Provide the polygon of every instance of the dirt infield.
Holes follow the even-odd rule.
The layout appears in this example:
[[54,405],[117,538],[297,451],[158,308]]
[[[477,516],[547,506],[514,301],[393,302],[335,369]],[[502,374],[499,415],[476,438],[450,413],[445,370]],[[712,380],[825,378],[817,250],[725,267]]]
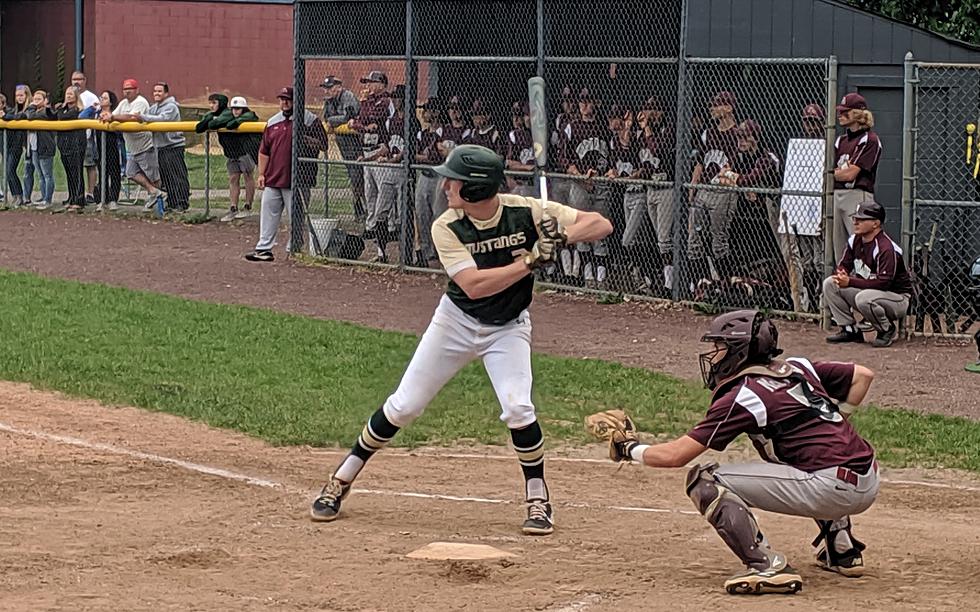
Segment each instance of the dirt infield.
[[[240,256],[253,247],[257,231],[256,224],[229,226],[214,223],[196,226],[111,217],[50,215],[27,211],[12,211],[0,215],[4,238],[0,243],[0,268],[174,294],[187,298],[265,307],[324,318],[349,321],[378,328],[420,333],[428,322],[445,282],[436,275],[404,275],[338,267],[310,267],[286,261],[264,264],[247,263]],[[562,355],[607,359],[663,371],[691,379],[698,378],[696,354],[707,319],[685,309],[638,303],[600,305],[588,297],[538,295],[532,308],[535,350]],[[980,418],[980,376],[963,372],[963,366],[977,357],[972,344],[920,339],[877,350],[866,346],[828,347],[818,326],[804,323],[780,322],[780,340],[788,354],[805,354],[813,358],[854,360],[872,367],[878,374],[869,401],[931,412]]]
[[[707,609],[758,610],[760,599],[728,597],[720,584],[739,565],[683,495],[681,470],[622,469],[581,459],[601,457],[601,448],[579,450],[571,460],[550,460],[548,467],[559,529],[551,537],[519,536],[519,470],[505,449],[469,448],[455,451],[490,457],[448,457],[452,451],[384,452],[373,461],[345,506],[346,516],[331,525],[312,524],[305,516],[311,493],[339,455],[302,448],[273,448],[256,440],[166,415],[70,399],[17,384],[0,383],[0,591],[3,610],[69,609],[158,610],[556,610]],[[869,544],[867,577],[849,580],[817,569],[810,562],[809,541],[816,529],[810,521],[762,513],[761,522],[771,541],[790,556],[805,579],[804,592],[790,598],[771,596],[766,607],[791,605],[794,610],[972,609],[980,573],[975,553],[980,545],[980,487],[969,490],[886,483],[875,507],[856,520],[856,532]],[[407,559],[404,554],[433,541],[486,543],[517,555],[498,561],[426,561]],[[218,475],[200,473],[204,466],[229,470]],[[908,474],[885,473],[891,479],[908,479]],[[465,496],[462,501],[423,496]]]

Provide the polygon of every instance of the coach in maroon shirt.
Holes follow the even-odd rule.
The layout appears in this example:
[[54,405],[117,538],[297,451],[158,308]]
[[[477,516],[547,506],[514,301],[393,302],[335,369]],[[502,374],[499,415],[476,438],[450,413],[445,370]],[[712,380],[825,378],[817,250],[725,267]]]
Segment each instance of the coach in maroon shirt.
[[685,435],[671,442],[647,445],[630,438],[612,442],[613,459],[636,461],[651,467],[682,467],[709,449],[721,451],[742,433],[747,435],[764,462],[696,465],[688,472],[685,489],[697,507],[747,569],[724,582],[731,594],[799,591],[803,578],[789,565],[784,555],[771,549],[750,508],[815,519],[819,527],[817,562],[825,569],[850,577],[863,575],[863,544],[851,535],[850,515],[866,511],[875,500],[880,485],[873,447],[856,433],[846,417],[868,392],[874,372],[852,363],[810,361],[802,357],[779,360],[778,331],[773,323],[756,310],[729,312],[714,319],[702,340],[714,346],[699,357],[705,384],[714,394],[706,416]]
[[853,233],[850,217],[862,202],[873,201],[877,169],[882,149],[878,135],[872,131],[875,119],[862,95],[855,93],[849,93],[843,97],[840,104],[836,107],[839,123],[846,131],[835,140],[833,244],[835,258],[839,257],[845,247],[847,240]]
[[863,342],[863,333],[856,328],[853,310],[857,310],[878,331],[873,347],[886,347],[892,344],[896,331],[896,322],[907,314],[912,287],[911,278],[903,258],[902,250],[882,229],[886,210],[879,204],[873,201],[862,204],[852,216],[854,233],[849,239],[834,274],[823,281],[824,299],[831,311],[834,321],[842,328],[840,332],[827,338],[830,343]]

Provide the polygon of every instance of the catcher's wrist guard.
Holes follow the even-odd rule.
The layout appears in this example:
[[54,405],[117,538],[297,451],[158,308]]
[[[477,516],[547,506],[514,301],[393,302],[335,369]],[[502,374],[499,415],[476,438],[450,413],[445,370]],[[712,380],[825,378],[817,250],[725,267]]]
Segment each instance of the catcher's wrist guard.
[[632,461],[631,451],[639,445],[636,436],[636,428],[631,418],[623,410],[609,410],[586,416],[585,421],[586,428],[594,437],[609,442],[609,458],[615,462]]

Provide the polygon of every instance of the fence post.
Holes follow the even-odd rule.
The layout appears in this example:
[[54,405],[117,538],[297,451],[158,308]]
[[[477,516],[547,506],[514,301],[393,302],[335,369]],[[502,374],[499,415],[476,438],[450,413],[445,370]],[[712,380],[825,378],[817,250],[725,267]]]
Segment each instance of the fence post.
[[205,193],[205,218],[209,217],[210,203],[210,131],[205,131],[204,151],[205,153],[205,185],[204,189]]
[[910,50],[904,57],[903,113],[902,182],[901,237],[901,245],[906,256],[911,262],[911,250],[913,231],[912,209],[913,193],[913,108],[913,83],[917,81],[913,61],[913,55]]
[[107,205],[107,197],[108,185],[107,166],[106,161],[107,147],[106,143],[107,137],[106,131],[99,130],[98,133],[100,137],[100,176],[99,180],[100,192],[100,202],[104,210]]
[[682,0],[679,32],[676,115],[675,128],[675,152],[673,190],[674,223],[672,231],[673,235],[672,256],[673,273],[671,296],[674,301],[680,301],[682,284],[687,278],[687,264],[683,249],[686,244],[687,227],[686,206],[685,173],[688,169],[689,153],[689,145],[686,138],[690,129],[690,119],[688,115],[690,107],[688,99],[686,51],[689,4],[688,0]]
[[[823,222],[822,227],[824,242],[824,253],[823,278],[829,277],[832,272],[836,261],[836,255],[833,250],[834,174],[835,149],[834,145],[836,133],[834,110],[836,106],[837,96],[837,59],[835,55],[828,57],[826,81],[826,117],[825,170],[823,204]],[[829,330],[831,324],[830,311],[824,304],[821,308],[821,322],[823,329]]]
[[543,78],[545,69],[545,43],[544,39],[545,35],[544,20],[544,0],[537,0],[536,5],[536,34],[537,40],[536,48],[537,50],[536,75]]
[[[416,118],[417,64],[414,58],[414,21],[413,0],[407,0],[405,7],[406,26],[405,37],[406,70],[405,81],[405,97],[403,103],[404,116],[403,135],[404,140],[402,162],[405,174],[405,187],[400,196],[404,198],[399,212],[401,219],[399,270],[403,272],[408,264],[413,263],[414,253],[413,245],[416,233],[426,231],[426,228],[415,227],[414,201],[415,173],[411,166],[415,158],[415,140],[413,131]],[[415,232],[408,231],[414,227]]]
[[[294,53],[292,134],[291,151],[291,176],[292,204],[289,211],[290,232],[289,249],[290,254],[302,252],[303,230],[308,228],[312,234],[313,228],[308,216],[309,203],[304,200],[303,182],[299,173],[300,166],[299,159],[301,151],[300,143],[306,130],[305,113],[305,86],[306,82],[305,61],[299,53]],[[294,41],[300,41],[302,36],[300,25],[302,10],[294,9]],[[316,253],[316,249],[312,247],[311,252]]]
[[5,206],[6,206],[8,199],[9,184],[7,170],[8,140],[8,129],[3,129],[3,145],[2,149],[3,157],[2,159],[3,169],[2,175],[3,179],[2,185],[0,185],[0,191],[4,197],[0,198]]

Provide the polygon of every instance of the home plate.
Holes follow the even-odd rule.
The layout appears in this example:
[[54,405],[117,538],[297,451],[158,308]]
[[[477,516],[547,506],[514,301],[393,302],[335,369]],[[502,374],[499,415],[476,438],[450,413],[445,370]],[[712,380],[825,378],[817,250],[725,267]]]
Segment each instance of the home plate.
[[476,544],[445,542],[433,542],[408,553],[405,557],[416,559],[451,560],[486,560],[513,557],[518,555],[484,544]]

